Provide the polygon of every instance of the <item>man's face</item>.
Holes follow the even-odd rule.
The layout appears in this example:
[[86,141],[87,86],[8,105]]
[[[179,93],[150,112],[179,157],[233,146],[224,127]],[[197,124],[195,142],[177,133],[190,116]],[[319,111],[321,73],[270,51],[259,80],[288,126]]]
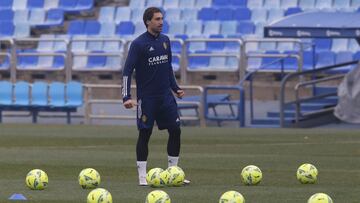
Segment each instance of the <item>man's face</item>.
[[158,12],[159,13],[154,13],[154,14],[151,20],[149,21],[148,22],[148,30],[153,31],[151,32],[156,33],[158,34],[162,31],[163,21],[163,17],[162,13]]

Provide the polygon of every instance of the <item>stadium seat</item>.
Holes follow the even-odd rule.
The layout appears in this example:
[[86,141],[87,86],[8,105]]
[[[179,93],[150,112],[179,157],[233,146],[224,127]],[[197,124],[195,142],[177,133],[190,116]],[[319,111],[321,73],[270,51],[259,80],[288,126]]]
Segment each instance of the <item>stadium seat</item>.
[[207,7],[211,7],[212,1],[213,0],[196,0],[195,7],[200,9],[201,8]]
[[[18,54],[18,61],[17,68],[20,69],[32,69],[37,67],[38,61],[38,57],[39,56],[35,55],[36,51],[34,50],[23,50],[25,51],[20,51]],[[33,55],[21,55],[21,53],[33,53],[35,54]]]
[[324,38],[315,38],[313,41],[313,42],[315,45],[316,52],[317,51],[330,50],[332,45],[332,39]]
[[3,105],[11,105],[12,103],[12,94],[13,86],[11,82],[5,81],[0,81],[0,106]]
[[172,8],[178,8],[179,6],[179,0],[164,0],[163,2],[163,6],[165,9]]
[[163,6],[163,0],[151,0],[149,1],[150,0],[146,1],[145,7],[157,7],[159,8]]
[[15,28],[12,22],[0,22],[0,37],[8,37],[13,36],[14,32],[14,28]]
[[353,59],[356,60],[360,60],[360,51],[358,51],[353,55]]
[[[224,45],[224,51],[227,52],[240,52],[240,44],[237,42],[225,42]],[[226,37],[231,38],[238,38],[237,35],[229,35]]]
[[[52,68],[57,69],[64,69],[65,67],[65,58],[62,56],[55,56],[53,60],[53,63]],[[57,53],[67,54],[66,53],[66,52],[58,51]]]
[[[63,41],[56,41],[54,44],[54,51],[65,51],[67,50],[66,43]],[[59,39],[63,39],[65,40],[69,39],[69,35],[63,34],[59,34],[54,36]]]
[[122,68],[122,64],[121,57],[115,56],[107,56],[106,59],[105,68],[108,69],[118,70]]
[[249,0],[247,3],[247,7],[251,9],[258,8],[263,8],[263,0]]
[[65,105],[65,84],[61,82],[53,82],[49,84],[49,95],[50,99],[49,102],[50,106],[55,107],[64,107]]
[[62,9],[49,9],[46,14],[44,26],[53,26],[62,25],[64,20],[64,13]]
[[47,106],[48,104],[48,97],[47,93],[48,91],[48,87],[47,83],[39,81],[37,81],[33,83],[31,87],[31,105],[40,107],[41,106]]
[[255,35],[258,36],[264,36],[264,27],[266,23],[264,22],[259,22],[255,24]]
[[12,9],[15,10],[20,10],[27,9],[27,0],[13,0]]
[[[190,57],[189,55],[189,62],[188,69],[193,70],[207,68],[209,67],[209,56],[196,56]],[[196,53],[209,53],[206,51],[196,51]]]
[[27,23],[20,23],[16,24],[16,25],[14,29],[14,35],[12,35],[16,38],[22,38],[29,37],[30,35],[30,25]]
[[117,25],[116,30],[116,34],[119,35],[133,35],[135,30],[134,24],[130,21],[123,21],[125,22],[121,22]]
[[217,8],[216,16],[216,20],[225,21],[229,20],[233,20],[233,14],[234,10],[231,8],[219,8],[218,10]]
[[[298,70],[299,66],[298,65],[298,60],[296,58],[290,57],[286,57],[284,60],[284,68],[287,70],[291,70],[295,71]],[[300,54],[296,51],[285,51],[282,53],[290,55],[291,54]]]
[[194,8],[186,8],[182,10],[181,19],[186,22],[189,21],[198,20],[198,10]]
[[212,7],[228,7],[231,3],[231,1],[229,0],[213,0],[212,3]]
[[280,0],[264,0],[264,4],[263,7],[267,9],[276,9],[280,8]]
[[[250,71],[251,71],[259,69],[262,63],[262,59],[260,58],[248,58],[247,65],[247,69],[245,70]],[[249,54],[253,54],[258,52],[251,52],[253,51],[249,52]]]
[[248,22],[242,21],[244,22],[239,22],[237,26],[237,33],[243,35],[250,35],[255,33],[255,26],[252,22]]
[[359,45],[355,39],[349,39],[348,46],[348,50],[354,52],[358,51],[359,49],[360,51],[360,47]]
[[16,10],[14,14],[14,22],[15,24],[20,23],[26,23],[28,22],[29,14],[29,10]]
[[31,9],[36,8],[44,8],[44,0],[28,0],[27,3],[27,8]]
[[85,21],[81,20],[76,20],[74,21],[70,21],[68,28],[68,34],[71,35],[80,35],[84,34]]
[[191,8],[191,9],[195,7],[195,0],[179,0],[179,8],[183,9],[187,8]]
[[0,22],[3,21],[13,21],[14,17],[14,11],[10,9],[4,9],[0,10]]
[[102,23],[105,22],[110,22],[114,21],[115,17],[114,19],[115,11],[116,7],[101,7],[100,10],[99,14],[98,21]]
[[178,21],[176,22],[172,22],[169,26],[169,32],[167,32],[171,35],[184,34],[185,32],[185,23],[182,21]]
[[[210,51],[211,52],[216,52],[223,51],[224,47],[225,47],[225,43],[223,42],[207,42],[206,45],[206,50]],[[216,39],[223,38],[225,37],[221,35],[210,35],[210,38]]]
[[10,61],[9,56],[2,56],[0,60],[0,70],[9,70],[10,68]]
[[[169,30],[169,25],[167,21],[165,20],[164,19],[163,24],[162,33],[167,34],[168,34]],[[143,24],[142,28],[145,33],[146,29],[146,28],[144,24]]]
[[351,0],[334,0],[333,2],[333,6],[331,6],[335,9],[349,8],[350,6],[350,4]]
[[91,9],[93,6],[93,0],[59,0],[59,8],[60,8],[67,12],[75,12],[75,13],[80,11],[87,10]]
[[116,27],[115,23],[111,22],[105,22],[101,23],[101,25],[99,33],[100,36],[114,36],[115,34]]
[[267,21],[267,9],[259,8],[255,9],[254,8],[251,12],[251,21],[253,21],[255,23],[263,23]]
[[[349,51],[341,51],[336,54],[335,63],[336,64],[344,63],[353,61],[354,60],[353,55],[353,53]],[[354,65],[347,65],[349,66],[340,67],[333,70],[328,71],[330,72],[335,73],[346,73],[354,67]]]
[[13,0],[1,0],[0,3],[0,9],[11,9],[13,4]]
[[284,16],[286,16],[302,12],[304,11],[299,7],[292,7],[290,8],[289,8],[285,11]]
[[267,21],[268,23],[272,23],[272,22],[280,19],[283,18],[284,14],[284,10],[282,9],[269,9],[268,12],[268,16]]
[[274,42],[260,42],[258,46],[261,51],[275,50],[276,48],[276,43]]
[[44,9],[46,10],[56,8],[60,7],[59,6],[59,0],[44,0]]
[[313,52],[311,51],[304,51],[303,54],[303,70],[310,70],[314,69],[314,65],[317,65],[313,63],[315,62],[314,57],[315,57],[317,56],[313,56]]
[[84,34],[89,35],[98,35],[100,31],[100,26],[101,26],[99,22],[95,20],[87,20],[86,22],[85,20],[84,33]]
[[48,40],[50,41],[41,41],[41,39],[48,39],[55,38],[55,35],[49,34],[44,34],[40,36],[40,41],[38,43],[37,49],[35,49],[39,52],[44,51],[49,51],[53,50],[54,45],[54,41]]
[[191,22],[187,22],[186,25],[185,30],[185,34],[186,34],[191,37],[192,36],[200,36],[202,33],[202,22],[200,21],[189,21]]
[[246,8],[236,8],[233,13],[233,20],[239,21],[246,20],[250,20],[252,15],[250,9]]
[[53,68],[54,57],[52,56],[39,56],[38,59],[37,67],[41,68],[42,69],[53,69],[54,67]]
[[180,21],[181,19],[180,20],[181,14],[181,9],[175,8],[170,8],[168,9],[167,9],[165,13],[165,17],[166,21],[171,22],[176,21]]
[[[95,41],[91,40],[92,35],[91,37],[87,36],[87,38],[90,38],[88,39],[92,41],[87,41],[86,44],[86,51],[92,52],[95,51],[103,51],[103,43],[105,43],[101,40],[93,40]],[[92,36],[95,37],[97,38],[97,36]]]
[[295,46],[294,48],[294,43],[290,42],[278,42],[277,45],[277,50],[282,51],[290,50],[294,50]]
[[171,64],[173,69],[173,71],[178,71],[180,67],[180,61],[178,57],[172,56],[172,60]]
[[226,57],[224,56],[211,56],[209,60],[209,68],[210,68],[214,70],[221,70],[226,69]]
[[30,9],[29,23],[32,25],[40,25],[44,24],[45,20],[45,10],[43,9],[32,9],[31,11]]
[[219,34],[220,32],[220,21],[206,21],[204,22],[203,35],[205,36],[209,36],[213,34]]
[[118,24],[122,21],[129,21],[133,18],[131,18],[132,13],[131,13],[132,11],[127,7],[117,7],[115,14],[115,23]]
[[216,9],[212,8],[202,8],[198,13],[198,19],[201,20],[205,21],[216,20]]
[[321,51],[316,53],[316,68],[319,68],[327,66],[334,65],[335,63],[335,53],[331,51]]
[[146,28],[143,22],[136,22],[135,24],[135,28],[134,35],[137,36],[145,32],[146,30]]
[[280,8],[287,9],[287,8],[298,7],[298,0],[294,0],[290,1],[288,0],[281,0],[280,3]]
[[318,9],[328,9],[332,8],[332,6],[333,0],[316,0],[315,7]]
[[235,21],[225,21],[221,23],[221,25],[220,34],[221,34],[225,36],[226,35],[231,35],[236,34],[237,30],[237,22]]
[[78,0],[77,5],[75,11],[80,11],[89,10],[93,8],[94,4],[94,0]]
[[66,83],[66,92],[65,90],[66,97],[66,101],[65,106],[70,107],[78,107],[83,105],[83,87],[81,83],[79,82],[73,81],[69,81],[71,82]]
[[188,51],[191,52],[205,51],[206,49],[206,43],[204,42],[192,42],[190,43],[189,43],[188,47]]
[[131,21],[135,23],[138,22],[143,22],[142,16],[143,16],[144,9],[132,9],[131,14]]
[[304,10],[309,9],[311,9],[315,8],[315,0],[299,0],[299,7]]
[[22,81],[17,81],[14,85],[14,100],[13,105],[24,106],[28,106],[30,103],[30,88],[29,83]]
[[83,40],[76,40],[78,39],[82,39],[88,37],[85,35],[77,35],[73,36],[71,43],[71,51],[80,52],[85,52],[87,48],[87,42]]
[[[97,68],[97,69],[105,67],[106,61],[106,56],[96,55],[92,55],[88,56],[88,58],[86,68],[90,68],[89,69],[93,68]],[[104,53],[102,52],[91,52],[94,53]]]
[[231,5],[235,7],[246,7],[247,5],[247,0],[230,0]]
[[132,8],[144,8],[145,6],[145,2],[147,1],[143,0],[132,0],[130,1],[129,2],[129,7]]
[[346,51],[348,48],[348,39],[342,38],[344,39],[340,38],[337,38],[332,40],[332,45],[331,50],[335,52],[342,51]]
[[[282,62],[280,61],[280,57],[263,57],[262,60],[262,64],[261,62],[262,69],[267,70],[272,70],[277,71],[281,70],[282,66]],[[270,50],[272,51],[267,51],[264,53],[269,54],[279,54],[279,51],[275,50]]]

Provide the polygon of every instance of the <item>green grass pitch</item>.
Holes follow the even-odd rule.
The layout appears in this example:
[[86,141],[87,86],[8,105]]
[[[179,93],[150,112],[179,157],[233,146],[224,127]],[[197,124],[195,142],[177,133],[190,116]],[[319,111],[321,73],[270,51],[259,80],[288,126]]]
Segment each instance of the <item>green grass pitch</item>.
[[[216,203],[223,192],[230,190],[235,190],[243,194],[247,203],[305,203],[312,194],[322,192],[329,194],[333,199],[335,203],[360,203],[360,131],[350,130],[318,129],[303,130],[297,129],[248,129],[226,128],[182,128],[182,143],[180,165],[184,170],[187,176],[193,182],[189,186],[173,188],[169,187],[163,188],[170,196],[173,203]],[[112,194],[114,203],[144,203],[146,195],[154,188],[137,186],[137,173],[135,165],[135,146],[137,135],[136,127],[100,126],[30,125],[15,125],[1,124],[0,132],[0,202],[14,202],[6,200],[14,193],[23,193],[31,203],[77,203],[86,202],[86,196],[91,191],[82,189],[78,184],[77,177],[82,168],[92,167],[98,170],[102,178],[101,186],[109,190]],[[148,169],[155,167],[167,168],[167,157],[166,150],[167,136],[166,131],[154,131],[149,147]],[[49,175],[49,186],[43,191],[31,191],[25,185],[25,177],[28,171],[35,168],[43,169]],[[318,182],[313,185],[302,185],[296,179],[296,170],[299,165],[306,162],[313,163],[319,170]],[[240,181],[240,173],[243,167],[251,164],[259,166],[263,173],[263,179],[259,186],[243,186]]]

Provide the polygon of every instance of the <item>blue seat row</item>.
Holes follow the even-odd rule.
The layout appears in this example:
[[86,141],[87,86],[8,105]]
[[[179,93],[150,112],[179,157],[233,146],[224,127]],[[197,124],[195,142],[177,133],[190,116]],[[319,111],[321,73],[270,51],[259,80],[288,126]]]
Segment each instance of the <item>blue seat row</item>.
[[31,84],[23,81],[19,81],[13,84],[13,83],[6,81],[0,81],[0,123],[2,120],[2,111],[31,111],[33,118],[33,122],[36,123],[38,114],[40,111],[67,112],[67,122],[71,123],[71,112],[76,112],[77,108],[83,106],[83,88],[81,83],[73,81],[67,83],[57,82],[52,82],[48,84],[44,82],[35,82]]

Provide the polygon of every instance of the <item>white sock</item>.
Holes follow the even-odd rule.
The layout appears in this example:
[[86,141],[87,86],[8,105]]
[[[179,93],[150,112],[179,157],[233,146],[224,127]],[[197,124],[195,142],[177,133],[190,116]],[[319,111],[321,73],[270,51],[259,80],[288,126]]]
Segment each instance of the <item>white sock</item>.
[[146,168],[147,164],[147,161],[137,161],[137,167],[139,179],[139,183],[140,185],[142,184],[146,184],[146,176],[147,172]]
[[168,167],[175,166],[179,165],[178,164],[179,157],[168,156]]

